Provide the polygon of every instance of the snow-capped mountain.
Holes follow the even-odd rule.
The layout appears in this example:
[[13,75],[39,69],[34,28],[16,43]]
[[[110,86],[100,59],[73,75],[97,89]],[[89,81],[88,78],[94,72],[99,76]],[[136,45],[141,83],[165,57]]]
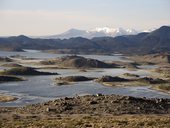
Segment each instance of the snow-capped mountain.
[[87,31],[88,30],[85,30],[71,29],[63,33],[57,35],[45,36],[40,38],[52,39],[56,39],[58,38],[63,39],[67,39],[75,37],[82,37],[92,39],[90,38],[97,37],[105,37],[107,36],[112,37],[124,35],[134,35],[140,32],[141,31],[138,31],[134,29],[130,29],[116,28],[102,27],[100,28],[101,27],[97,28]]
[[101,28],[97,28],[93,31],[96,32],[102,32],[106,34],[106,35],[113,36],[126,35],[130,35],[128,34],[132,35],[130,34],[135,34],[139,33],[139,31],[132,29],[128,29],[118,28],[114,28],[105,27]]

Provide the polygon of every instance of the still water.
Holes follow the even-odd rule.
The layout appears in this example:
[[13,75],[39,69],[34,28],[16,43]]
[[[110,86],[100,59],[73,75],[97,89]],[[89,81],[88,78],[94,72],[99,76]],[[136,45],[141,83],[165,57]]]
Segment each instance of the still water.
[[[55,98],[65,97],[66,96],[70,97],[78,95],[97,94],[97,93],[108,94],[113,94],[126,95],[138,97],[144,97],[153,98],[157,97],[166,98],[170,98],[170,95],[157,91],[149,89],[150,88],[149,86],[141,87],[107,87],[93,81],[75,83],[75,84],[59,86],[56,85],[54,80],[56,77],[74,75],[80,75],[94,77],[98,77],[106,75],[110,75],[115,76],[120,75],[124,73],[133,73],[137,74],[141,76],[146,76],[150,75],[150,72],[147,72],[142,69],[140,70],[134,71],[130,71],[126,69],[104,69],[88,70],[88,72],[80,72],[79,70],[69,69],[58,69],[54,70],[47,69],[49,70],[44,70],[42,71],[56,72],[60,74],[61,75],[45,76],[28,76],[24,78],[28,79],[26,81],[1,83],[0,86],[0,94],[7,94],[18,97],[19,99],[15,101],[6,103],[0,103],[0,106],[22,106],[28,104],[37,103],[46,101],[51,100]],[[39,52],[31,51],[28,52],[0,52],[0,56],[4,56],[19,55],[25,56],[33,58],[53,58],[57,57],[64,56],[63,54],[51,54]],[[122,59],[120,55],[116,56],[110,56],[88,55],[86,57],[109,61],[120,60]]]
[[[35,58],[39,59],[37,58],[44,59],[53,58],[65,56],[70,55],[72,54],[58,54],[46,53],[36,50],[24,50],[27,52],[14,52],[0,51],[0,57],[8,57],[12,56],[17,55],[25,56],[29,58]],[[87,58],[91,58],[96,59],[103,61],[113,61],[111,60],[118,61],[128,62],[130,61],[123,56],[121,55],[111,55],[113,56],[105,55],[80,55]]]

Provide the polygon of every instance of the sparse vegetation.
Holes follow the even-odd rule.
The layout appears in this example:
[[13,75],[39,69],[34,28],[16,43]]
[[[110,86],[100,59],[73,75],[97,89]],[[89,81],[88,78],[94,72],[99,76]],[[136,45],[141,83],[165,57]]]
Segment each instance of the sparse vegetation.
[[160,73],[163,77],[168,78],[170,79],[170,67],[168,66],[166,67],[164,67],[155,69],[155,72]]
[[[113,127],[118,128],[141,128],[139,127],[146,128],[166,128],[170,127],[170,116],[167,115],[163,116],[162,114],[161,118],[159,115],[128,115],[114,116],[108,115],[110,116],[98,115],[94,116],[90,115],[70,115],[68,116],[60,115],[53,117],[48,117],[45,119],[42,117],[35,115],[37,116],[26,115],[28,116],[18,115],[14,115],[16,116],[10,116],[10,118],[1,118],[0,121],[0,127],[7,128],[22,128],[26,127],[41,128],[43,127],[48,128],[73,128],[78,127],[85,128],[89,127],[90,128],[109,128]],[[18,118],[14,117],[17,116],[18,116]]]
[[[136,128],[143,127],[141,128],[156,127],[154,128],[161,127],[170,127],[170,119],[169,112],[170,114],[169,99],[156,99],[136,98],[127,96],[105,95],[96,95],[94,96],[88,96],[69,98],[67,97],[62,99],[58,99],[44,103],[32,105],[29,105],[25,107],[13,108],[9,107],[0,107],[0,127],[6,128],[31,127],[40,128],[44,127],[55,128],[70,128],[81,127],[85,128],[88,127],[92,127],[99,128],[104,127],[108,128],[113,127]],[[126,115],[130,113],[132,115]]]
[[160,84],[155,87],[157,88],[164,91],[170,91],[170,83],[166,83],[168,84]]
[[158,63],[156,64],[165,63],[170,63],[170,54],[166,53],[161,53],[163,54],[158,53],[156,54],[148,54],[146,55],[134,56],[130,58],[133,59],[135,61],[145,63],[150,63],[152,64],[155,63],[153,64]]

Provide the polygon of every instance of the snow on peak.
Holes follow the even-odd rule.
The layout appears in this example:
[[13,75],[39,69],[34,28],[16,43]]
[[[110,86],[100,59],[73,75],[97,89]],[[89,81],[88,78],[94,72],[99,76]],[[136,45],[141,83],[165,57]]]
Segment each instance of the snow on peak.
[[121,28],[117,28],[103,27],[97,27],[97,28],[89,30],[83,30],[75,29],[71,29],[63,33],[56,35],[54,35],[46,37],[47,38],[55,38],[66,39],[74,37],[82,37],[92,39],[90,38],[97,37],[103,37],[107,36],[114,37],[124,35],[134,35],[139,33],[140,32],[142,31],[138,31],[134,29],[126,29],[119,27]]
[[143,30],[143,32],[150,32],[156,30],[156,28],[153,28],[149,29]]
[[123,35],[136,34],[139,32],[133,29],[129,29],[117,28],[101,27],[98,27],[90,31],[95,32],[101,32],[109,35],[110,36],[116,36]]
[[99,32],[110,33],[114,31],[112,28],[106,27],[104,27],[100,28],[102,27],[98,27],[93,31]]

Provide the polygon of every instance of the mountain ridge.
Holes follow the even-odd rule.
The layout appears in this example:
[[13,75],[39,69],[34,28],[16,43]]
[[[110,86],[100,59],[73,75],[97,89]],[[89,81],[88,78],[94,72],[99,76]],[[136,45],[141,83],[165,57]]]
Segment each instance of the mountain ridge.
[[38,39],[40,38],[35,39],[22,35],[18,36],[14,36],[6,38],[0,38],[0,50],[4,50],[8,48],[12,50],[32,49],[39,50],[48,50],[58,51],[62,53],[67,53],[76,54],[80,53],[85,54],[111,54],[117,52],[115,53],[132,54],[146,54],[162,52],[170,52],[170,26],[163,26],[151,32],[145,32],[139,33],[135,35],[125,35],[113,37],[95,37],[91,39],[89,39],[81,37],[73,37],[69,39]]
[[109,36],[114,37],[124,35],[136,34],[140,32],[134,29],[130,29],[116,28],[103,27],[101,28],[99,27],[91,30],[81,30],[73,28],[69,29],[69,30],[60,34],[45,36],[38,37],[38,38],[49,39],[58,39],[56,38],[63,39],[68,39],[74,37],[82,37],[86,38],[91,39],[95,37],[102,37]]

